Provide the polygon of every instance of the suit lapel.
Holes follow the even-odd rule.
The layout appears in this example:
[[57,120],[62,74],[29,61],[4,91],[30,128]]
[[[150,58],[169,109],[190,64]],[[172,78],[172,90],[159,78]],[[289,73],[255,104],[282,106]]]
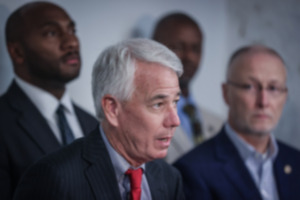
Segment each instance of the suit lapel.
[[119,189],[114,170],[112,163],[105,145],[100,133],[98,126],[97,129],[88,135],[84,145],[83,154],[83,158],[88,162],[89,166],[85,172],[88,182],[89,182],[95,196],[99,200],[110,200],[112,199],[117,200],[121,200]]
[[162,175],[161,172],[163,170],[160,170],[158,165],[156,165],[152,162],[150,162],[146,164],[146,175],[149,187],[150,187],[151,194],[152,196],[152,200],[168,199],[165,197],[165,193],[164,192],[166,187],[163,182],[156,180],[160,180]]
[[280,199],[291,199],[290,194],[289,188],[291,188],[290,184],[291,182],[289,179],[290,176],[292,176],[293,170],[295,170],[296,169],[292,169],[292,164],[287,161],[286,161],[285,157],[289,154],[281,151],[283,151],[283,147],[282,150],[279,142],[278,144],[279,150],[279,152],[274,164],[274,174],[276,178],[277,187],[278,193]]
[[[82,110],[75,104],[73,103],[74,110],[78,119],[81,129],[85,137],[89,133],[97,127],[93,123],[94,120],[96,125],[97,124],[98,124],[97,120],[93,118],[86,113]],[[93,127],[94,125],[95,127]]]
[[25,132],[36,144],[40,148],[43,153],[49,153],[56,149],[58,149],[60,146],[53,133],[46,121],[34,105],[25,94],[17,85],[14,81],[9,89],[7,94],[8,102],[18,115],[17,119],[18,123]]
[[218,138],[216,141],[216,155],[220,160],[224,164],[222,169],[225,175],[232,184],[237,189],[244,200],[251,199],[255,199],[259,200],[261,197],[259,192],[252,178],[240,156],[238,152],[226,134],[224,128],[223,128],[222,132],[217,136]]

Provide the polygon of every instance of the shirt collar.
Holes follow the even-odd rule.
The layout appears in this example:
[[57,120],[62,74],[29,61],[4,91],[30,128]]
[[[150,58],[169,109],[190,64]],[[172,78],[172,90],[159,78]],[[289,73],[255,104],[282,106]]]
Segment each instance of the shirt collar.
[[[243,140],[232,128],[227,122],[225,125],[225,131],[227,135],[237,149],[240,155],[244,161],[250,157],[250,156],[259,155],[263,156],[262,154],[257,152],[254,147]],[[278,147],[277,143],[273,134],[271,132],[270,137],[270,142],[268,146],[266,158],[270,158],[273,160],[275,159],[278,153]]]
[[67,92],[64,93],[60,101],[50,93],[42,89],[23,80],[20,77],[16,76],[15,78],[16,82],[18,85],[25,93],[28,97],[34,104],[43,116],[47,119],[52,119],[54,115],[55,116],[56,109],[57,109],[59,104],[63,104],[65,111],[71,113],[69,114],[74,114],[74,110],[70,97]]
[[[101,125],[99,126],[100,132],[100,133],[104,141],[106,147],[110,156],[114,169],[118,182],[122,180],[124,177],[125,172],[130,168],[137,169],[133,167],[132,167],[111,145],[106,136]],[[136,167],[138,168],[142,168],[144,172],[145,170],[145,164],[140,165],[142,166]]]

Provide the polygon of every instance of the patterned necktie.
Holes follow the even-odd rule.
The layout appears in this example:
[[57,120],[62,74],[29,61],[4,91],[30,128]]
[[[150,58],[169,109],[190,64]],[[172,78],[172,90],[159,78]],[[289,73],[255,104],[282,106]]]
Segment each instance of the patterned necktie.
[[131,191],[130,193],[131,195],[130,199],[133,200],[140,200],[141,196],[141,189],[142,173],[143,173],[141,168],[139,168],[135,170],[130,168],[124,173],[129,176],[130,180]]
[[183,109],[183,110],[187,115],[189,117],[191,126],[192,128],[194,140],[194,143],[197,144],[201,143],[203,140],[203,136],[202,127],[200,122],[197,117],[196,113],[196,109],[194,105],[190,104],[186,104]]
[[64,106],[60,104],[56,112],[56,113],[58,117],[58,123],[61,134],[62,140],[62,144],[65,145],[69,144],[70,143],[74,140],[74,136],[70,127],[67,121],[66,117],[64,113]]

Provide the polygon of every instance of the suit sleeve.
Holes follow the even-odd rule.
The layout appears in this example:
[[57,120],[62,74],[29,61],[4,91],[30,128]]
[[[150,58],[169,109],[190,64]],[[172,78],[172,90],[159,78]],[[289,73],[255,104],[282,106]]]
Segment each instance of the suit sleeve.
[[6,200],[12,199],[13,185],[10,170],[8,153],[7,150],[6,145],[3,138],[2,137],[3,132],[4,131],[0,130],[1,134],[0,132],[0,193],[1,199]]

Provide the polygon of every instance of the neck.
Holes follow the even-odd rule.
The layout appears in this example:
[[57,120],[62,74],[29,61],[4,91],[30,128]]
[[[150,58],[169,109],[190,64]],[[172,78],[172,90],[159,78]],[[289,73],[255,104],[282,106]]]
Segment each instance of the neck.
[[125,146],[127,145],[121,142],[127,140],[121,136],[122,137],[117,137],[120,136],[120,135],[115,128],[116,127],[113,127],[109,124],[104,121],[102,123],[102,127],[108,141],[115,151],[119,153],[131,166],[136,167],[140,166],[141,165],[145,162],[138,158],[135,158],[129,154],[127,149],[129,145]]
[[242,139],[255,148],[256,151],[263,154],[264,153],[267,151],[270,140],[270,134],[260,134],[262,135],[254,134],[242,134],[238,133],[238,134]]
[[44,90],[48,92],[58,99],[59,100],[61,99],[66,89],[66,88],[64,83],[59,83],[56,81],[48,81],[44,80],[44,81],[32,79],[25,79],[21,77],[23,80],[31,84]]

